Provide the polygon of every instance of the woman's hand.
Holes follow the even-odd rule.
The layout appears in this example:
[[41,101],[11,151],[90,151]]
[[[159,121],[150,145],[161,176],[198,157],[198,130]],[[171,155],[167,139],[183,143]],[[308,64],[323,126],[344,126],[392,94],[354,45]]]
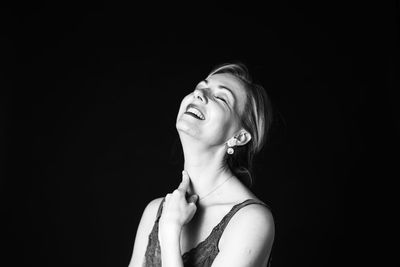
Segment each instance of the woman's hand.
[[166,233],[173,234],[174,230],[178,231],[179,233],[183,226],[190,221],[193,217],[197,209],[195,204],[198,198],[198,195],[193,195],[186,199],[186,194],[188,191],[190,183],[190,179],[186,171],[182,171],[182,181],[177,189],[172,192],[174,193],[167,194],[165,198],[162,214],[159,223],[160,235],[164,235]]

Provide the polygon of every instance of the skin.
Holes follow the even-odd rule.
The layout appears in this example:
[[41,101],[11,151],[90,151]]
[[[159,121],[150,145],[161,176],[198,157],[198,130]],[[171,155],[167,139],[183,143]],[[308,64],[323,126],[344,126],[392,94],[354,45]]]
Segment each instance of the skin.
[[[176,125],[182,144],[184,155],[184,168],[180,185],[171,193],[166,195],[162,214],[159,224],[159,238],[162,254],[162,266],[183,266],[182,255],[186,252],[195,247],[209,235],[212,229],[234,205],[250,198],[257,199],[255,195],[234,176],[224,162],[227,146],[229,139],[236,146],[246,145],[251,139],[251,134],[240,126],[240,116],[244,109],[246,98],[246,93],[240,81],[230,74],[215,74],[200,82],[194,91],[188,95],[182,100],[176,121]],[[268,209],[261,205],[248,205],[240,210],[234,215],[223,233],[218,245],[219,253],[215,259],[212,266],[263,266],[267,263],[274,237],[274,223],[272,215]],[[144,210],[137,232],[130,267],[142,265],[149,235],[152,229],[162,197],[150,202]],[[200,120],[190,115],[185,112],[189,104],[194,104],[205,116],[205,120]],[[216,188],[211,195],[206,194]]]

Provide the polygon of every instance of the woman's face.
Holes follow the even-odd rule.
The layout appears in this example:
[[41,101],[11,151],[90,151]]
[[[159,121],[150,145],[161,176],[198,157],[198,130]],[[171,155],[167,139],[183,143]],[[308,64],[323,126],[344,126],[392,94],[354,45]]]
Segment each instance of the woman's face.
[[177,118],[176,125],[178,132],[187,134],[211,146],[222,145],[229,139],[235,135],[241,130],[240,121],[240,117],[244,109],[246,101],[246,93],[242,84],[237,78],[230,74],[215,74],[202,81],[196,86],[195,90],[184,98],[181,103]]

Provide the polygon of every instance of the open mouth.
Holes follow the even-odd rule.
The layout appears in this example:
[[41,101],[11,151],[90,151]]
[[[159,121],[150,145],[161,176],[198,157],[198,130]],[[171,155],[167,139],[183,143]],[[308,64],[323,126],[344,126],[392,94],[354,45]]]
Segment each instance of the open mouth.
[[205,118],[202,112],[193,105],[191,104],[189,104],[187,109],[185,113],[183,113],[191,116],[195,118],[200,120],[204,120]]

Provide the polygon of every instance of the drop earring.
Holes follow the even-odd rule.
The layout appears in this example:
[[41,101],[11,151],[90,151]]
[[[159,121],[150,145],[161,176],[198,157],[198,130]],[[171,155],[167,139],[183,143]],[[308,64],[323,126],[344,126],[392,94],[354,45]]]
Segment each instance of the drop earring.
[[235,145],[237,140],[235,139],[237,138],[232,138],[234,139],[230,139],[227,143],[228,147],[227,152],[230,156],[231,155],[234,153],[234,149],[233,148]]

